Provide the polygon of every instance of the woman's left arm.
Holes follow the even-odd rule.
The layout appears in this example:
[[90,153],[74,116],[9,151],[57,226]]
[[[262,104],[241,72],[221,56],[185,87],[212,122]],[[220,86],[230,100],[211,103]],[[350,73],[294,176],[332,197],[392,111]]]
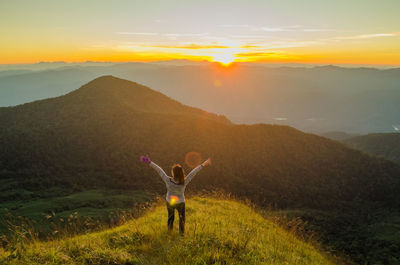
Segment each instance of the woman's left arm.
[[187,185],[200,170],[204,167],[211,164],[211,160],[209,157],[208,159],[198,166],[193,169],[186,177],[185,179],[185,183],[183,184]]
[[163,169],[153,162],[149,162],[151,163],[149,165],[156,170],[159,175],[160,175],[164,182],[166,182],[168,180],[168,176],[167,175],[164,171]]

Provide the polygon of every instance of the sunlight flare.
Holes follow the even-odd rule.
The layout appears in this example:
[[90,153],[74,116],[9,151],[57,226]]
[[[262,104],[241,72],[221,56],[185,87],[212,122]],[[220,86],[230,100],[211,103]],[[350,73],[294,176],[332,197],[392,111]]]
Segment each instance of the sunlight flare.
[[227,54],[223,53],[225,54],[217,54],[212,56],[214,62],[217,62],[224,66],[228,66],[234,62],[235,58],[234,54]]
[[177,196],[171,195],[170,198],[170,203],[171,205],[175,205],[178,200],[179,202],[179,198]]

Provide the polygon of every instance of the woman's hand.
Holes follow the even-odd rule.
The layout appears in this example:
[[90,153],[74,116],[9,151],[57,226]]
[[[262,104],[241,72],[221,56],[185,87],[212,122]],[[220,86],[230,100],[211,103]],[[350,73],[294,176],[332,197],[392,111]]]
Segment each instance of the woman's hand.
[[203,167],[209,165],[211,165],[211,160],[209,157],[207,160],[202,163],[202,165]]
[[144,163],[149,164],[151,161],[148,155],[146,154],[144,157],[143,154],[140,158],[140,161]]

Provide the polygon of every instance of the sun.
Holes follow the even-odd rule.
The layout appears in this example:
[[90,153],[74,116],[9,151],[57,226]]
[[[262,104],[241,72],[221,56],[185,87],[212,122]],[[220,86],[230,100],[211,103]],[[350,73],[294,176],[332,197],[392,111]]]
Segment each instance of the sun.
[[222,65],[224,66],[228,66],[232,63],[234,62],[235,58],[234,54],[231,54],[225,53],[223,54],[217,54],[212,56],[214,62],[218,62]]

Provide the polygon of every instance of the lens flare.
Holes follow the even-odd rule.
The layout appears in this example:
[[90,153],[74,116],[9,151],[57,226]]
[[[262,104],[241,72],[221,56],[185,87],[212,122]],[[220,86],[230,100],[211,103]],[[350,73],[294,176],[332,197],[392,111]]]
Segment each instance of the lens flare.
[[178,196],[172,195],[170,197],[170,202],[168,202],[172,205],[173,205],[180,199],[177,197]]
[[185,156],[185,162],[188,167],[193,168],[197,166],[201,163],[202,159],[200,154],[198,152],[192,151],[193,152],[188,152]]
[[217,87],[221,87],[222,86],[222,82],[220,80],[216,79],[215,81],[214,79],[214,86]]

